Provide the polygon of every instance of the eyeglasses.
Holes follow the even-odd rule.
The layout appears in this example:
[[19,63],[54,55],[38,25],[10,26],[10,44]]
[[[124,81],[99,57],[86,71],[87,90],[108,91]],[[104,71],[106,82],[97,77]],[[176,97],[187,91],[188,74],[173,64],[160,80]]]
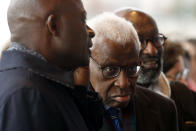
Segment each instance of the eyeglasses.
[[132,78],[130,77],[135,78],[138,76],[138,75],[140,71],[140,66],[137,65],[133,66],[128,66],[124,67],[120,66],[102,66],[96,62],[96,60],[91,57],[90,57],[95,64],[102,70],[102,74],[104,78],[109,79],[117,77],[120,73],[122,69],[124,69],[126,73],[127,77]]
[[141,48],[144,49],[146,48],[149,41],[152,42],[155,47],[159,48],[163,46],[164,46],[166,39],[167,41],[167,37],[166,37],[162,34],[158,34],[158,36],[151,39],[144,40],[140,40],[141,42]]

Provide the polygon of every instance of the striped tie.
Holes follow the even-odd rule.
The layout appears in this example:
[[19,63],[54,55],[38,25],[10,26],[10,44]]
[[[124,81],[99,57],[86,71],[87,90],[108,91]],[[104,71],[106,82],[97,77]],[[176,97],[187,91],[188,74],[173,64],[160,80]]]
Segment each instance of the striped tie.
[[112,122],[114,126],[116,131],[122,131],[122,130],[121,127],[122,129],[122,124],[120,118],[120,111],[117,109],[113,108],[109,108],[107,111],[109,114],[112,120]]

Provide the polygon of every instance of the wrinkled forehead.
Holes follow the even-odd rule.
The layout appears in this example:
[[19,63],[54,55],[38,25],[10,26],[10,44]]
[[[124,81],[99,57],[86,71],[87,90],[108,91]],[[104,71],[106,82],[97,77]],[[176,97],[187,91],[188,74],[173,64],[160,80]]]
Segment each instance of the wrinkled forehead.
[[138,44],[134,41],[129,42],[124,45],[109,40],[105,40],[101,43],[103,44],[100,44],[93,50],[92,55],[99,63],[105,65],[110,64],[125,65],[129,64],[134,63],[134,64],[138,62],[139,51]]

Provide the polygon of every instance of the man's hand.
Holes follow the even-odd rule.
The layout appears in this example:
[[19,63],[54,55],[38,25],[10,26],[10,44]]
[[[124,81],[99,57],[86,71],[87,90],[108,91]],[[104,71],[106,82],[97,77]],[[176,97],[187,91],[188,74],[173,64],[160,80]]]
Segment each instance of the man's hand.
[[75,69],[74,74],[74,79],[75,85],[77,85],[86,86],[87,88],[89,81],[89,67],[87,66],[85,67],[79,67]]

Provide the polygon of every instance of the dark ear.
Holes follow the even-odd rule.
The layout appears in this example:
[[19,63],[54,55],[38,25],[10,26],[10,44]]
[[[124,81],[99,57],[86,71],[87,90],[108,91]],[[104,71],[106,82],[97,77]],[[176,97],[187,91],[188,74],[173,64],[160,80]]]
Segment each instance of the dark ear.
[[46,23],[49,31],[53,36],[57,36],[57,23],[54,15],[52,14],[50,14],[47,19],[47,23]]

